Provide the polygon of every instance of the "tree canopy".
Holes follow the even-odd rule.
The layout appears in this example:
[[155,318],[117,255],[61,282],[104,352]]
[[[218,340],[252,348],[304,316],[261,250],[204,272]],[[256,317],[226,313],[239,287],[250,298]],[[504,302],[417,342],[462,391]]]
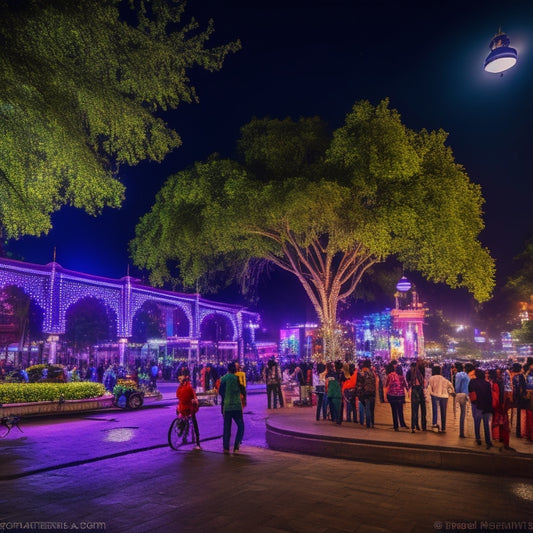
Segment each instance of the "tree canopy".
[[120,165],[134,165],[143,160],[160,161],[181,143],[179,135],[161,118],[160,113],[197,100],[196,92],[189,79],[189,72],[196,67],[212,71],[220,69],[226,55],[240,48],[238,41],[207,49],[206,44],[214,31],[212,20],[203,31],[193,19],[182,23],[185,6],[184,0],[0,0],[0,224],[5,238],[44,234],[51,228],[51,214],[66,204],[81,208],[92,214],[98,214],[104,206],[119,207],[124,195],[124,187],[118,178]]
[[507,281],[505,288],[516,300],[527,302],[533,300],[533,236],[526,241],[524,248],[521,253],[514,258],[514,269],[512,274]]
[[242,128],[239,143],[240,158],[236,161],[212,157],[170,177],[157,196],[155,204],[139,223],[131,247],[134,263],[150,271],[152,282],[157,285],[176,282],[191,286],[223,273],[232,278],[249,271],[258,261],[270,263],[293,274],[303,286],[324,326],[332,327],[336,324],[338,303],[350,297],[369,267],[390,257],[396,257],[406,269],[418,271],[429,280],[467,289],[480,301],[489,299],[494,285],[494,261],[477,237],[483,228],[481,190],[455,161],[451,149],[446,146],[447,134],[442,131],[412,131],[402,124],[400,114],[385,100],[374,106],[366,101],[357,102],[346,117],[344,125],[331,134],[320,118],[301,118],[297,120],[254,119]]

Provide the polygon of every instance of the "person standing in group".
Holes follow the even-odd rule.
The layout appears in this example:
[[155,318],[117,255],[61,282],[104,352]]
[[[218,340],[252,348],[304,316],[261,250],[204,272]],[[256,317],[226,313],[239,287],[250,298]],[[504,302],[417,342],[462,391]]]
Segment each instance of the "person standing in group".
[[459,430],[459,438],[465,438],[465,423],[466,409],[468,401],[468,387],[470,379],[465,371],[462,363],[456,361],[455,366],[456,370],[455,379],[455,391],[456,395],[455,400],[459,405],[460,411]]
[[475,374],[475,378],[470,380],[468,387],[471,403],[474,422],[475,437],[477,445],[481,445],[481,438],[480,429],[481,421],[483,421],[485,441],[487,450],[492,447],[490,423],[493,411],[493,402],[491,384],[486,380],[484,371],[480,369],[476,369]]
[[526,415],[525,434],[526,437],[529,442],[533,442],[533,357],[529,357],[524,367],[526,385],[527,399]]
[[333,422],[335,422],[340,425],[342,422],[342,412],[341,408],[342,398],[342,386],[340,376],[340,372],[342,367],[338,368],[337,364],[330,362],[328,364],[328,369],[325,378],[325,388],[331,417]]
[[221,379],[219,393],[222,399],[221,405],[224,423],[223,430],[223,449],[226,454],[230,454],[230,442],[232,421],[235,421],[237,428],[233,450],[234,454],[238,452],[244,435],[244,429],[243,408],[246,404],[246,388],[241,385],[238,378],[235,374],[236,370],[236,366],[234,362],[228,363],[228,371]]
[[281,388],[281,374],[278,365],[274,359],[270,359],[265,369],[265,378],[267,394],[267,401],[268,409],[275,408],[276,410],[279,399],[279,406],[282,407],[284,406]]
[[407,427],[404,420],[403,410],[403,406],[405,402],[405,392],[407,389],[407,383],[403,375],[400,367],[395,368],[395,365],[389,364],[386,369],[387,375],[385,386],[387,400],[390,404],[394,430],[399,432],[399,427]]
[[[235,361],[235,366],[236,370],[235,374],[237,377],[239,381],[240,384],[245,390],[247,385],[246,380],[246,374],[239,362]],[[241,397],[241,401],[243,401],[242,395]],[[243,406],[244,408],[244,404],[243,402]],[[217,388],[216,385],[215,388]]]
[[516,438],[522,438],[522,428],[525,429],[526,415],[526,410],[529,405],[529,402],[527,396],[527,388],[525,376],[522,367],[520,363],[513,363],[510,374],[512,397],[512,407],[516,409]]
[[342,390],[343,400],[346,410],[346,421],[357,423],[356,397],[355,390],[357,375],[357,370],[348,363],[343,364],[343,370],[345,378],[346,378],[342,384]]
[[316,421],[320,420],[320,416],[322,415],[323,421],[327,419],[328,406],[327,399],[325,396],[325,383],[326,367],[324,363],[318,362],[316,370],[317,382],[315,387],[315,391],[317,398]]
[[371,367],[371,359],[365,359],[362,364],[362,368],[358,372],[356,384],[356,394],[360,402],[362,402],[364,406],[364,411],[367,428],[374,428],[374,416],[376,392],[376,376]]
[[[418,358],[416,362],[412,362],[406,376],[406,380],[411,394],[411,432],[414,433],[415,429],[419,431],[426,431],[427,427],[426,401],[425,396],[425,378],[424,361]],[[420,412],[420,420],[419,417],[419,410]]]
[[196,414],[199,408],[199,404],[194,390],[191,384],[189,376],[185,375],[179,377],[180,383],[176,391],[176,396],[178,400],[177,411],[177,415],[183,418],[190,416],[192,420],[196,443],[196,449],[200,449],[200,438],[198,422],[197,423]]
[[236,367],[235,375],[236,375],[238,379],[240,384],[245,388],[246,388],[246,374],[241,366],[239,362],[235,361],[235,369]]
[[492,402],[493,414],[491,427],[493,440],[498,440],[503,443],[504,449],[510,450],[510,429],[508,413],[508,409],[506,405],[507,400],[505,393],[505,389],[501,369],[494,368],[489,371],[489,377],[492,395]]
[[[435,365],[432,370],[432,375],[429,380],[428,385],[428,391],[431,397],[432,409],[432,424],[434,429],[441,432],[446,432],[446,420],[448,399],[450,395],[455,393],[452,383],[441,375],[441,366]],[[438,425],[438,410],[440,410],[441,426]]]

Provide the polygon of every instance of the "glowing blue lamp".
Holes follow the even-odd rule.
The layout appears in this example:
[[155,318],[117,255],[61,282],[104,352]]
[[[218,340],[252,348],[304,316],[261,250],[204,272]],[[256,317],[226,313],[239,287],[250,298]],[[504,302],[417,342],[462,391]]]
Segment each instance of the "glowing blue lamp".
[[404,276],[397,282],[396,289],[400,292],[406,292],[410,290],[411,288],[411,284],[408,279]]
[[500,28],[499,32],[494,36],[489,45],[491,51],[485,60],[484,65],[484,70],[490,73],[501,73],[503,76],[503,72],[514,66],[517,62],[517,52],[515,48],[510,47],[510,41],[506,34]]

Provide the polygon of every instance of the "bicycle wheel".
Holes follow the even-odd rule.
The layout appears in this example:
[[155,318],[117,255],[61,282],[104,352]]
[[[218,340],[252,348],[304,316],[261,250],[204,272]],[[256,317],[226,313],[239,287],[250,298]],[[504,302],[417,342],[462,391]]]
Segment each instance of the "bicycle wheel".
[[129,398],[128,400],[128,404],[127,404],[130,409],[136,409],[142,407],[144,400],[142,394],[136,393],[132,393]]
[[177,450],[182,444],[181,425],[180,426],[181,419],[177,418],[172,421],[168,433],[168,440],[169,444],[172,449]]

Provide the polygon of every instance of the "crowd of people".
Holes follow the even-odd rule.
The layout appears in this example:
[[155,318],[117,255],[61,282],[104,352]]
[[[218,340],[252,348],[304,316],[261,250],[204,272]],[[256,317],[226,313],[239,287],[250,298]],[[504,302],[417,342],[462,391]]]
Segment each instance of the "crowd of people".
[[[103,383],[108,391],[112,391],[118,379],[133,379],[140,385],[152,390],[157,388],[157,380],[163,378],[181,382],[176,394],[179,400],[178,413],[185,417],[192,414],[197,403],[196,392],[212,392],[222,397],[221,404],[224,416],[224,450],[229,452],[229,433],[233,420],[238,428],[233,450],[238,452],[244,429],[242,410],[246,404],[246,383],[265,383],[268,409],[283,408],[286,404],[285,391],[289,388],[299,389],[299,405],[316,405],[316,420],[329,420],[337,424],[345,422],[357,423],[368,428],[375,427],[375,402],[389,403],[394,431],[409,430],[413,433],[428,430],[446,432],[447,413],[450,402],[459,412],[459,438],[466,438],[465,429],[467,410],[472,414],[476,444],[482,445],[482,435],[487,448],[492,447],[495,440],[500,441],[506,449],[510,448],[511,427],[517,437],[533,441],[533,356],[524,364],[510,361],[496,361],[488,363],[451,361],[435,362],[424,359],[385,361],[367,358],[354,362],[289,362],[282,364],[275,360],[246,362],[242,367],[238,362],[222,363],[200,363],[174,362],[171,367],[160,368],[156,361],[136,361],[129,369],[113,364],[94,364],[90,362],[80,369],[75,366],[65,367],[65,381],[87,380]],[[0,360],[0,379],[28,381],[28,372]],[[406,420],[405,406],[410,398],[409,426]],[[199,447],[198,426],[194,417],[193,422]]]
[[[446,432],[447,411],[450,402],[459,409],[459,438],[465,438],[465,423],[468,406],[472,414],[476,444],[482,445],[481,428],[487,450],[492,447],[494,440],[500,441],[506,449],[510,448],[511,425],[514,427],[516,438],[525,438],[533,443],[533,358],[529,357],[524,366],[517,362],[474,363],[447,362],[440,364],[426,360],[378,362],[365,359],[357,363],[330,362],[325,365],[318,363],[313,371],[313,383],[316,396],[316,420],[327,419],[340,425],[343,421],[358,423],[369,428],[374,428],[375,401],[390,404],[394,432],[404,428],[412,432],[432,430],[438,432]],[[410,427],[406,424],[405,411],[406,398],[410,398]],[[428,425],[428,414],[431,419]]]

